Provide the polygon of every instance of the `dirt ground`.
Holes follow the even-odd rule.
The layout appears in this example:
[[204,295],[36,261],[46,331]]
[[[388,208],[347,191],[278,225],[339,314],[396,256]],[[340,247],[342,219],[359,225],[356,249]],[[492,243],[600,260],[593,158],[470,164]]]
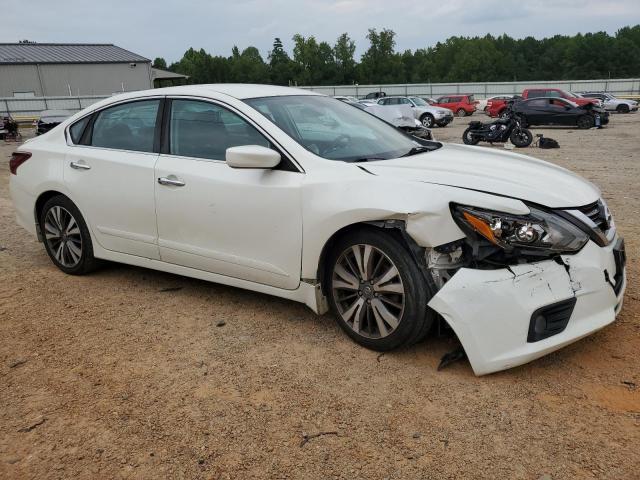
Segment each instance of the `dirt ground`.
[[[0,479],[80,478],[333,479],[637,479],[640,475],[640,200],[640,114],[614,115],[609,127],[601,130],[535,129],[560,141],[559,150],[519,150],[577,171],[601,187],[628,246],[628,288],[622,313],[613,325],[558,352],[524,366],[477,379],[466,361],[436,372],[440,357],[452,348],[453,341],[434,337],[412,348],[382,355],[360,347],[343,335],[331,316],[317,317],[302,305],[242,290],[128,266],[111,265],[85,278],[67,276],[52,266],[42,246],[16,225],[8,190],[8,157],[14,146],[0,144]],[[459,142],[468,119],[456,119],[453,126],[433,130],[438,140]]]

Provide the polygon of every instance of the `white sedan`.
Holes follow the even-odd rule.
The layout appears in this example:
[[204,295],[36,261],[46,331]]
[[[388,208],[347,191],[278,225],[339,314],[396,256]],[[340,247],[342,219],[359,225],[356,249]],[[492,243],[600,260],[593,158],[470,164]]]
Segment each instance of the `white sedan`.
[[415,139],[376,117],[335,99],[304,90],[257,85],[186,86],[122,94],[94,104],[47,133],[22,145],[10,160],[10,188],[19,224],[42,241],[51,261],[66,274],[87,274],[103,259],[155,269],[239,287],[303,302],[320,315],[331,308],[344,331],[361,345],[382,351],[421,341],[436,321],[446,321],[457,335],[476,374],[485,374],[522,364],[564,346],[613,322],[621,307],[625,287],[624,246],[598,188],[573,173],[543,161],[507,152]]

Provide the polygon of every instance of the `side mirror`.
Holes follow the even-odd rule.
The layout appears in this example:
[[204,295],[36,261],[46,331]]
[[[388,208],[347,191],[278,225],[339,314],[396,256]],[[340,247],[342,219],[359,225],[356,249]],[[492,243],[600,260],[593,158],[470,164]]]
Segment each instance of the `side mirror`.
[[226,162],[230,167],[235,168],[268,169],[276,167],[281,162],[281,157],[279,153],[266,147],[257,145],[245,145],[228,148],[225,156]]

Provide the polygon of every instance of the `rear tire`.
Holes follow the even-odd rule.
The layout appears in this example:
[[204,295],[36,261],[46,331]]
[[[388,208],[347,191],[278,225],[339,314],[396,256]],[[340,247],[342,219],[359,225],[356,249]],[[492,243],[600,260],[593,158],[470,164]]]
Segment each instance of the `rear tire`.
[[467,145],[476,145],[479,143],[480,139],[477,137],[471,134],[472,128],[470,127],[464,131],[462,136],[463,142]]
[[527,129],[521,129],[518,131],[514,129],[510,136],[510,141],[518,148],[523,148],[527,147],[531,144],[533,140],[533,136],[531,132]]
[[580,129],[589,129],[594,127],[595,125],[595,120],[593,116],[591,115],[581,115],[577,120],[577,127]]
[[427,113],[426,113],[420,117],[420,120],[422,124],[425,128],[432,128],[434,124],[434,118],[431,114]]
[[395,234],[373,228],[364,228],[347,234],[338,240],[329,257],[327,282],[330,304],[339,325],[355,342],[367,348],[379,351],[386,351],[412,344],[423,338],[433,323],[434,316],[426,305],[433,294],[418,266],[400,237]]
[[99,265],[99,261],[94,258],[91,237],[85,222],[79,210],[71,200],[63,195],[58,195],[49,199],[42,208],[39,218],[39,223],[46,251],[54,265],[67,274],[80,275],[88,273],[96,269]]

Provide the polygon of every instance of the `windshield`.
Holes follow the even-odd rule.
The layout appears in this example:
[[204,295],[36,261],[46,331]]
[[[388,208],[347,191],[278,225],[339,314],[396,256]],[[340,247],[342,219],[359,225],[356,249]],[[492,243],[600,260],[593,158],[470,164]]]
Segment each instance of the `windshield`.
[[415,152],[416,148],[420,149],[433,150],[442,146],[435,142],[418,141],[389,124],[366,112],[329,97],[310,95],[280,96],[248,99],[244,101],[262,114],[307,150],[326,159],[350,162],[359,161],[392,159]]
[[424,99],[416,97],[410,97],[410,99],[415,105],[420,106],[429,106],[429,105]]
[[570,92],[562,91],[561,90],[562,95],[566,98],[578,98],[578,96]]

